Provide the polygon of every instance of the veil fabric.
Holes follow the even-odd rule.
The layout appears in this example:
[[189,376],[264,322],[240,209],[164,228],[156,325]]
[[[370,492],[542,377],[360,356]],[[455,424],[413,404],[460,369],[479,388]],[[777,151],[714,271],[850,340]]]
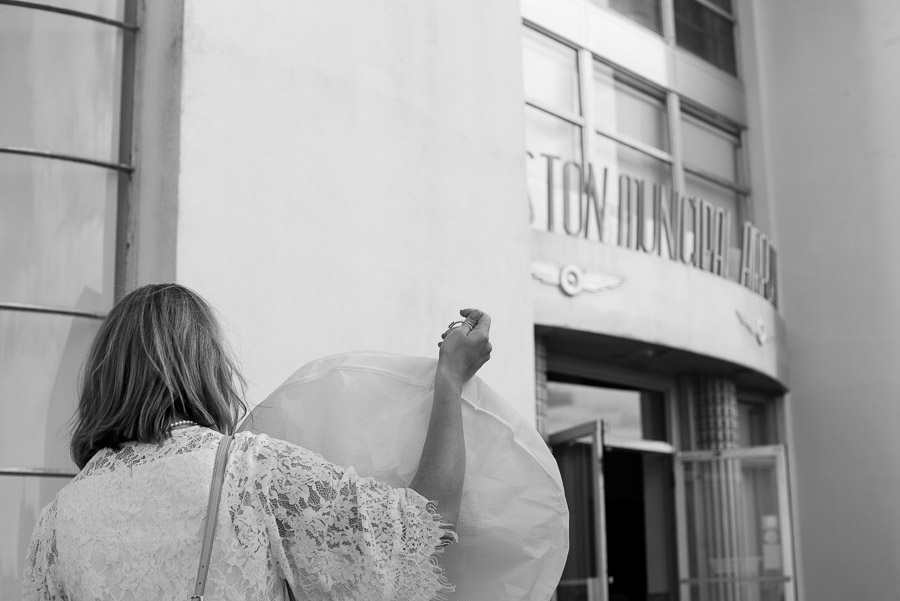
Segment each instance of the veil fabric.
[[[446,548],[439,559],[448,580],[457,587],[451,598],[463,601],[548,601],[557,585],[568,554],[568,511],[557,463],[536,430],[504,399],[476,376],[463,387],[462,408],[467,458],[465,479],[457,529],[460,541]],[[431,408],[436,360],[374,351],[362,351],[330,356],[304,365],[251,412],[240,429],[266,434],[297,444],[318,453],[331,462],[344,467],[353,466],[359,475],[372,477],[394,487],[407,487],[416,471],[424,441]]]

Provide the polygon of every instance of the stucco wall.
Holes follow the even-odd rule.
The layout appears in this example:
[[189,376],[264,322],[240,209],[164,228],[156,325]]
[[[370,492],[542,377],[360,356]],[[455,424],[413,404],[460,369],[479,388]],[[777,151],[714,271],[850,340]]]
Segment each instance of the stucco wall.
[[789,332],[788,349],[792,392],[787,402],[792,409],[795,436],[793,448],[805,599],[811,601],[883,601],[900,598],[900,409],[898,402],[900,351],[900,267],[900,238],[895,234],[900,217],[900,122],[897,111],[900,98],[900,3],[881,0],[840,1],[800,0],[776,3],[758,0],[756,6],[765,129],[781,250],[783,303]]
[[517,2],[413,3],[246,1],[186,2],[184,17],[175,279],[198,289],[219,309],[250,384],[250,400],[257,403],[296,368],[314,358],[346,350],[369,348],[436,357],[440,333],[463,306],[477,306],[493,314],[494,355],[481,376],[532,420],[534,416],[532,315],[529,291],[529,235],[524,173],[519,10]]

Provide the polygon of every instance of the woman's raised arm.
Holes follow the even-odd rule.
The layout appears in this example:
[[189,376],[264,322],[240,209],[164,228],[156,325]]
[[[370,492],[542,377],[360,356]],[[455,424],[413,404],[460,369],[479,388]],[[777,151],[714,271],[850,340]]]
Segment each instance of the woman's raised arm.
[[428,429],[418,468],[410,487],[427,499],[438,503],[437,509],[444,523],[456,525],[458,517],[465,471],[466,457],[461,408],[461,394],[463,386],[490,357],[492,346],[489,340],[490,316],[476,309],[463,309],[460,313],[465,319],[465,323],[443,333],[434,386],[434,396]]

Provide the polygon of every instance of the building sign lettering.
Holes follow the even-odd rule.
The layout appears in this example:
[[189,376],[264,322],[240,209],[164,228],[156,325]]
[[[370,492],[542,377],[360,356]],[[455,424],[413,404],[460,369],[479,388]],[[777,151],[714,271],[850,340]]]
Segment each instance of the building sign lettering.
[[682,263],[736,281],[777,305],[776,273],[777,252],[770,239],[749,221],[743,223],[740,240],[731,240],[733,213],[702,198],[682,194],[668,186],[622,173],[617,176],[608,167],[596,168],[591,162],[585,165],[547,153],[536,155],[528,153],[530,159],[544,161],[547,204],[536,210],[532,202],[532,222],[535,227],[549,231],[620,246]]

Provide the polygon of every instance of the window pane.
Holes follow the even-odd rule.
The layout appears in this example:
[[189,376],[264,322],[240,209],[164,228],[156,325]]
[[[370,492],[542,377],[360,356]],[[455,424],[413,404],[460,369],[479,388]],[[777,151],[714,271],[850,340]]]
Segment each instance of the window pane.
[[69,162],[0,154],[0,245],[0,301],[42,304],[104,312],[113,304],[117,174],[108,170]]
[[523,39],[523,63],[524,89],[526,100],[536,101],[547,105],[552,108],[577,114],[581,114],[578,86],[577,55],[575,50],[553,40],[526,27]]
[[741,240],[743,221],[742,196],[731,190],[685,172],[686,195],[695,197],[706,201],[717,207],[724,209],[729,213],[729,240],[728,244],[731,248],[729,257],[734,264],[729,268],[730,274],[734,278],[738,275],[736,271],[739,261],[741,249]]
[[616,133],[625,135],[665,151],[669,150],[668,118],[664,101],[617,79],[612,68],[595,60],[594,65],[594,106],[597,122],[602,128]]
[[[579,169],[582,163],[581,140],[581,128],[532,107],[526,107],[526,148],[530,155],[527,160],[528,190],[531,207],[531,221],[534,228],[547,231],[563,231],[563,199],[564,169],[567,164],[574,163]],[[578,189],[576,178],[572,177],[570,181],[570,194],[574,203]],[[577,173],[575,168],[567,167],[569,174]]]
[[603,7],[608,7],[636,22],[660,34],[662,33],[662,24],[660,4],[660,0],[592,0],[593,4]]
[[556,601],[568,601],[596,599],[594,592],[600,587],[597,571],[597,561],[600,550],[595,536],[598,502],[595,486],[598,476],[596,467],[598,451],[589,437],[587,441],[581,440],[553,445],[552,452],[558,464],[569,512],[570,548],[555,597]]
[[22,147],[118,162],[119,111],[121,80],[122,31],[117,28],[74,17],[14,6],[0,6],[0,90],[0,146]]
[[[623,240],[623,236],[629,236],[633,241],[636,235],[637,195],[642,194],[644,222],[643,232],[646,244],[652,243],[654,223],[652,204],[654,186],[663,187],[672,191],[672,170],[669,164],[600,135],[596,135],[592,147],[592,158],[599,188],[603,177],[602,170],[607,167],[607,176],[606,213],[604,221],[604,241],[613,243]],[[633,213],[627,215],[627,206],[623,208],[622,218],[629,217],[630,221],[622,223],[620,232],[620,206],[629,193],[634,203]]]
[[676,41],[679,46],[731,74],[736,74],[736,60],[733,22],[694,0],[674,0],[676,28]]
[[0,403],[4,411],[4,418],[0,423],[0,466],[41,467],[65,470],[76,470],[68,454],[68,422],[74,413],[78,375],[89,345],[99,328],[100,320],[64,316],[1,310],[0,315]]
[[671,187],[671,166],[667,163],[605,137],[598,135],[592,148],[594,161],[601,166],[610,166],[614,169],[612,175],[625,175],[645,181],[648,185],[654,183]]
[[607,427],[606,434],[609,439],[630,440],[667,440],[664,400],[662,394],[645,391],[614,389],[600,386],[553,381],[547,383],[548,389],[548,432],[557,432],[577,425],[602,419]]
[[772,412],[771,405],[767,403],[751,402],[738,402],[739,414],[739,440],[742,447],[771,445],[777,443],[772,422]]
[[689,557],[688,562],[689,576],[692,581],[687,599],[693,601],[712,599],[752,599],[760,601],[779,601],[783,599],[785,588],[791,584],[785,573],[788,560],[784,538],[789,535],[787,516],[781,515],[779,499],[780,488],[785,482],[783,475],[779,476],[774,456],[689,462],[684,465],[685,493]]
[[738,136],[700,121],[685,114],[682,119],[682,136],[684,160],[686,164],[695,167],[732,182],[739,183],[737,166],[739,158],[740,140]]
[[66,478],[0,476],[0,599],[20,599],[25,557],[33,530],[42,509],[51,502],[60,489],[70,481]]

